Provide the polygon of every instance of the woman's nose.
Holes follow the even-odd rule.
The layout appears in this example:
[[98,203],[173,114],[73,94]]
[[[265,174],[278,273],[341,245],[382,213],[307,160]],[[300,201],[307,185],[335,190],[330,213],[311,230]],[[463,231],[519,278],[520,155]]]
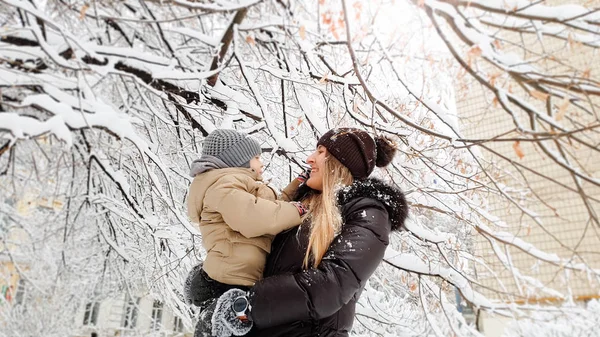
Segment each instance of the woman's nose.
[[314,153],[310,155],[309,155],[306,160],[306,163],[309,164],[314,163]]

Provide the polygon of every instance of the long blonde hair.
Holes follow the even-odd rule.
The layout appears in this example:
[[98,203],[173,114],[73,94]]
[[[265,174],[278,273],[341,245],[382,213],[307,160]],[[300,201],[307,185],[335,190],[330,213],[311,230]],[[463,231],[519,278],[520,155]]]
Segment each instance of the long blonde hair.
[[320,169],[323,173],[323,186],[322,193],[318,194],[316,193],[307,198],[306,202],[310,211],[309,213],[311,225],[308,245],[303,264],[304,269],[308,269],[311,261],[313,267],[317,267],[320,263],[324,255],[335,236],[341,228],[342,224],[342,217],[337,202],[337,192],[340,187],[347,186],[353,183],[353,178],[349,170],[330,154],[324,161],[324,167]]

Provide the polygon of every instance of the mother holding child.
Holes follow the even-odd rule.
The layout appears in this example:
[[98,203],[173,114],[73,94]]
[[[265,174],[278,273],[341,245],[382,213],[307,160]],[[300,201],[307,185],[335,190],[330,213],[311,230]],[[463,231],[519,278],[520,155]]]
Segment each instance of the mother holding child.
[[306,337],[310,336],[335,337],[348,336],[354,320],[355,306],[367,281],[382,260],[391,232],[401,228],[408,214],[408,208],[404,195],[399,189],[370,176],[375,166],[384,167],[391,162],[396,152],[395,144],[386,137],[372,137],[365,131],[354,128],[335,128],[327,132],[318,140],[316,150],[306,159],[311,168],[289,184],[278,199],[273,189],[262,183],[261,145],[253,138],[233,130],[216,130],[205,139],[201,158],[192,163],[191,174],[194,178],[188,197],[188,211],[191,219],[199,225],[207,255],[205,261],[190,272],[185,287],[186,300],[202,308],[194,337],[263,336]]

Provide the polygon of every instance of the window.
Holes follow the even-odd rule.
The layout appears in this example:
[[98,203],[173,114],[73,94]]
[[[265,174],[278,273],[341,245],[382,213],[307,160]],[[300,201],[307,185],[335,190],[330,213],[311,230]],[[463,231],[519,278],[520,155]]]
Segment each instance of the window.
[[131,329],[135,328],[137,323],[138,309],[138,305],[140,301],[140,297],[136,299],[129,297],[125,306],[123,321],[123,327]]
[[100,306],[98,302],[90,302],[86,304],[83,322],[83,325],[87,326],[88,325],[97,325],[99,309],[99,305]]
[[151,328],[153,331],[157,331],[161,329],[162,323],[162,319],[163,303],[159,301],[154,301],[153,305],[152,314]]
[[16,290],[14,300],[16,305],[20,305],[24,303],[26,296],[26,284],[24,279],[19,279]]
[[174,317],[173,330],[175,332],[183,332],[183,323],[181,318],[177,316]]

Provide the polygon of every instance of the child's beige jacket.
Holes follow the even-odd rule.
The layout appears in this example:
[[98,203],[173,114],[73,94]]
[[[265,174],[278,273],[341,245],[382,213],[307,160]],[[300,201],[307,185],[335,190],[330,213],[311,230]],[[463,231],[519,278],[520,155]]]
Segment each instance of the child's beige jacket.
[[[285,230],[300,224],[301,218],[296,207],[288,202],[278,200],[275,191],[260,181],[257,173],[250,168],[225,168],[211,170],[197,175],[191,184],[188,199],[188,214],[193,222],[198,223],[202,236],[202,242],[207,253],[203,268],[210,277],[219,282],[235,285],[251,286],[262,277],[267,255],[270,251],[273,236]],[[284,191],[282,199],[289,200],[289,194],[298,186],[292,182]]]

